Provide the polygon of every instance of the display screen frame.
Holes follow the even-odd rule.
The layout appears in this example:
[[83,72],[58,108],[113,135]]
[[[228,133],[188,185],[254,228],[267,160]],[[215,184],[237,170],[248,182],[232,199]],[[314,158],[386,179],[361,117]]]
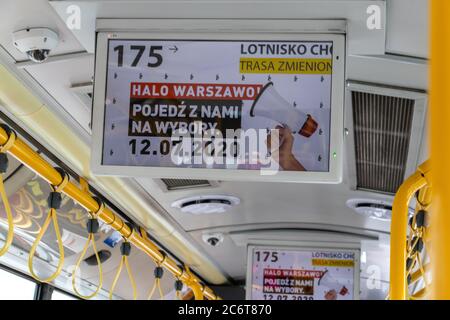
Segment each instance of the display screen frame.
[[354,270],[353,279],[353,300],[359,300],[360,296],[360,277],[361,269],[360,271],[361,261],[361,249],[359,245],[348,243],[321,243],[309,242],[303,246],[301,244],[300,246],[287,244],[278,245],[252,244],[247,244],[247,260],[246,283],[246,300],[253,300],[252,296],[253,278],[253,253],[255,249],[273,251],[300,251],[304,252],[315,251],[342,251],[351,252],[355,254],[353,270]]
[[[345,34],[332,34],[278,33],[276,29],[268,33],[229,31],[221,32],[213,30],[206,32],[193,31],[173,32],[161,30],[157,31],[134,32],[97,32],[95,75],[93,103],[91,169],[94,174],[131,177],[174,178],[183,178],[217,180],[260,181],[269,181],[315,183],[338,183],[342,182],[343,158],[343,138],[345,66]],[[225,169],[191,168],[151,166],[107,165],[102,163],[105,114],[105,102],[107,82],[107,67],[108,39],[139,40],[169,40],[252,41],[333,41],[333,62],[331,97],[330,134],[329,140],[330,144],[328,157],[329,163],[328,172],[297,171],[279,171],[273,175],[263,175],[259,170]]]

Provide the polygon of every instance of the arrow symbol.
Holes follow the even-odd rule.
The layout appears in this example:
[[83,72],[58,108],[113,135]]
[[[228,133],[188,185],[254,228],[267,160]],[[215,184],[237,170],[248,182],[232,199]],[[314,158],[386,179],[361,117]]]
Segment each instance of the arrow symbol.
[[164,79],[167,79],[168,77],[167,72],[164,77]]
[[112,103],[115,104],[116,103],[116,99],[114,98],[113,97]]
[[295,101],[293,103],[294,108],[295,107],[297,106],[297,105]]
[[319,133],[318,131],[319,135],[320,135],[324,134],[323,133],[322,129],[319,129]]
[[193,74],[190,75],[190,80],[193,80],[194,78]]
[[295,83],[298,79],[298,77],[296,76],[294,76],[294,81]]
[[324,80],[324,78],[325,77],[321,76],[321,82],[325,81]]
[[320,108],[323,108],[323,103],[321,102],[320,104]]
[[114,152],[113,151],[111,148],[110,153],[111,157],[112,156]]
[[117,73],[114,73],[114,79],[118,78],[117,77]]
[[216,76],[216,80],[219,80],[219,75],[217,74]]
[[268,81],[271,81],[271,76],[269,75],[268,77]]
[[115,125],[114,122],[111,126],[111,130],[114,130],[115,129]]
[[242,81],[246,80],[245,79],[245,77],[246,76],[242,75]]
[[321,155],[318,156],[318,161],[320,162],[322,159]]
[[174,52],[172,53],[176,53],[178,50],[178,48],[175,44],[174,47],[168,49],[172,51]]
[[139,79],[142,79],[143,76],[141,72],[139,75]]

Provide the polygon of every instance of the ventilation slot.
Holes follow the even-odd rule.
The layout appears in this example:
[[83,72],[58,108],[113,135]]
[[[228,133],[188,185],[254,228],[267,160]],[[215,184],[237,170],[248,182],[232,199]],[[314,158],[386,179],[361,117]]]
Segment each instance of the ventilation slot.
[[72,85],[70,89],[73,93],[83,104],[86,108],[90,111],[92,107],[93,87],[92,83],[78,83],[80,84],[76,84]]
[[362,92],[352,91],[353,116],[357,187],[359,189],[375,191],[392,194],[396,192],[404,179],[408,156],[408,150],[414,111],[414,100]]
[[200,180],[180,179],[161,179],[162,181],[166,186],[167,190],[176,190],[192,188],[201,187],[208,187],[212,186],[210,182],[207,180]]
[[198,200],[188,201],[182,204],[181,207],[182,208],[183,208],[195,205],[204,204],[219,204],[232,205],[232,203],[230,200],[222,199],[200,199]]

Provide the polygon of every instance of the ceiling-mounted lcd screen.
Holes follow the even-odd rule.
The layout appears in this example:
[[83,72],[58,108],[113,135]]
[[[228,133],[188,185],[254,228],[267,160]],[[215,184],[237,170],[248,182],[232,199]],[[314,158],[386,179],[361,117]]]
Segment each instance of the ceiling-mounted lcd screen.
[[93,173],[129,176],[177,177],[249,180],[266,180],[312,182],[339,182],[341,168],[344,38],[339,35],[242,35],[162,34],[98,33],[94,101],[94,120]]
[[249,246],[248,251],[247,284],[246,297],[252,300],[353,300],[359,298],[359,250],[347,248],[299,247],[283,247]]

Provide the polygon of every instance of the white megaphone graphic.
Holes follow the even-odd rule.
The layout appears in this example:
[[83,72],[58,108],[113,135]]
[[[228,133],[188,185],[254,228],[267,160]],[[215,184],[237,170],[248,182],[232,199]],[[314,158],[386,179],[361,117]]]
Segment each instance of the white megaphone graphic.
[[327,288],[329,290],[333,290],[338,294],[342,295],[343,296],[347,294],[348,294],[348,290],[339,280],[332,276],[328,270],[326,270],[322,275],[318,282],[318,286]]
[[274,120],[285,126],[289,127],[293,133],[298,133],[305,137],[309,137],[316,131],[318,124],[311,116],[295,108],[281,96],[275,89],[272,82],[268,82],[262,89],[252,106],[250,112],[250,117],[259,116]]

